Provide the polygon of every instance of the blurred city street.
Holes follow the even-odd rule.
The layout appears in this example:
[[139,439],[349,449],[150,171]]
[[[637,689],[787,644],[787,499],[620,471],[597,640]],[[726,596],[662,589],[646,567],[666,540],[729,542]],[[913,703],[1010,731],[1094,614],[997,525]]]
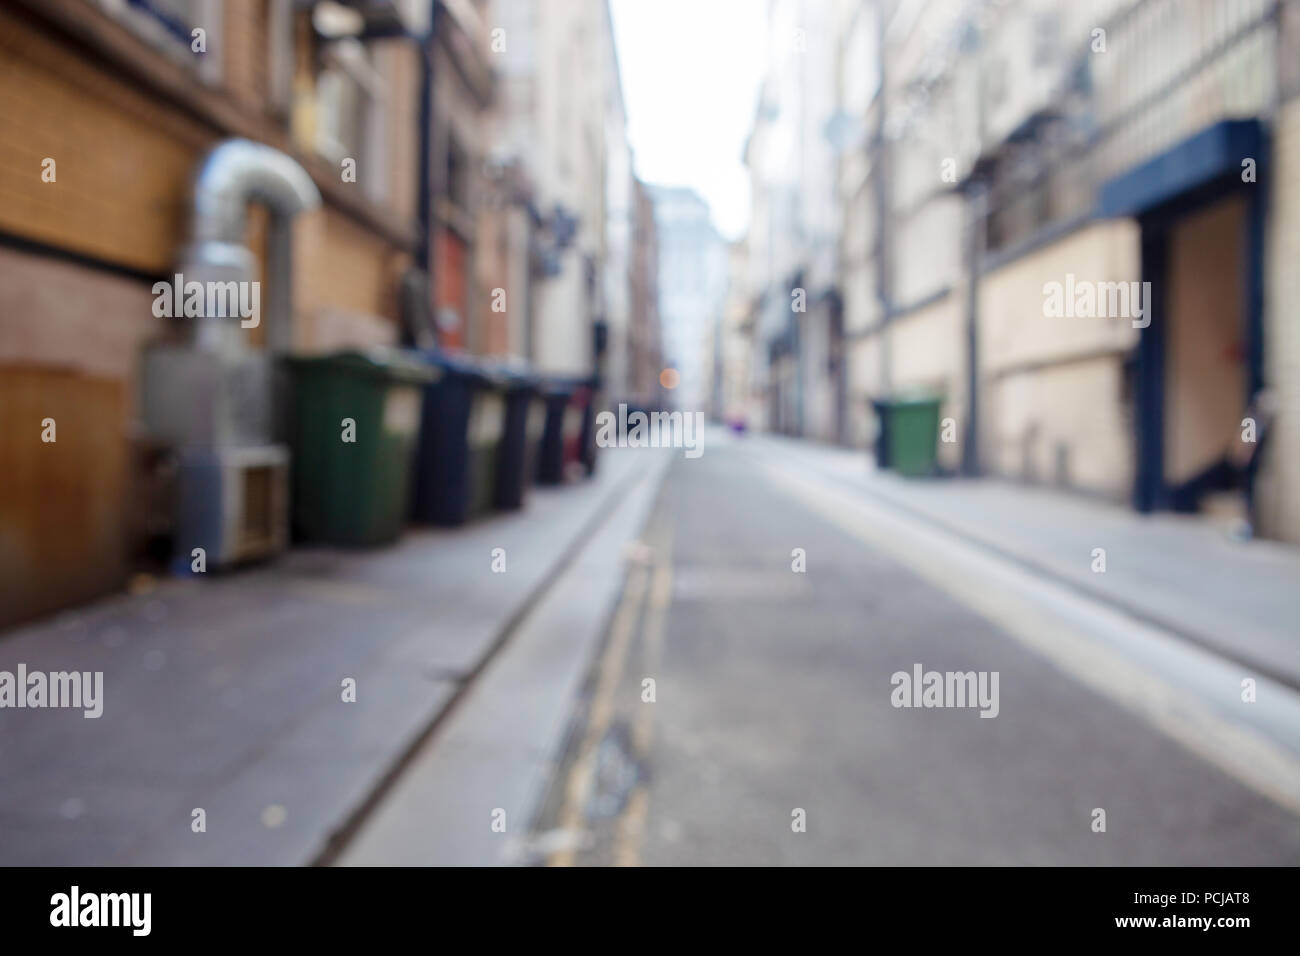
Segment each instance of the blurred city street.
[[[527,516],[507,516],[466,529],[409,535],[397,548],[361,553],[322,548],[300,551],[272,568],[235,573],[205,584],[201,579],[157,582],[156,588],[96,604],[12,633],[0,645],[0,671],[88,668],[105,673],[103,715],[85,720],[80,711],[7,710],[1,742],[0,865],[148,864],[287,865],[313,863],[417,741],[450,705],[574,551],[642,477],[631,459],[612,457],[593,484],[563,492],[538,491]],[[205,810],[206,835],[190,829],[195,808]],[[349,678],[355,681],[355,702],[345,703],[339,688]],[[505,572],[492,573],[493,550],[504,549]]]
[[0,866],[322,867],[338,887],[360,867],[778,865],[1195,866],[1300,864],[1300,139],[1300,0],[0,0]]
[[[483,825],[490,808],[526,809],[504,801],[505,778],[458,786],[436,736],[359,837],[345,862],[362,863],[801,864],[1190,865],[1295,863],[1300,848],[1300,693],[1261,677],[1258,703],[1242,704],[1240,678],[1257,672],[1203,651],[1160,628],[1135,620],[1110,602],[1025,568],[884,506],[860,457],[765,439],[732,440],[720,432],[699,462],[674,461],[643,533],[603,650],[576,706],[565,753],[529,838],[522,842]],[[890,706],[890,675],[917,663],[942,670],[999,670],[1000,714],[983,721],[974,710],[901,710]],[[490,725],[496,743],[516,737],[486,705],[480,715],[467,712],[458,733],[463,746]],[[1260,627],[1284,638],[1295,625],[1294,594]],[[1296,579],[1296,555],[1272,555],[1270,571]],[[806,551],[807,572],[792,572],[792,549]],[[1265,564],[1252,557],[1227,555],[1221,566]],[[1093,809],[1106,809],[1106,832],[1091,830]],[[1214,606],[1188,600],[1184,622]],[[806,811],[806,833],[791,829],[794,810]],[[655,702],[643,700],[644,679],[655,680]],[[478,760],[496,749],[479,734]],[[1155,577],[1178,576],[1177,557]],[[462,827],[438,812],[455,807]],[[1204,534],[1187,525],[1159,532]]]
[[[804,864],[1180,865],[1294,863],[1300,854],[1300,697],[1292,687],[1262,681],[1258,704],[1241,703],[1240,678],[1257,672],[1203,652],[1097,598],[1022,567],[887,506],[857,456],[750,438],[673,467],[644,538],[656,551],[648,592],[631,582],[634,623],[610,636],[628,645],[603,660],[615,700],[601,712],[591,770],[576,753],[541,828],[564,826],[566,800],[582,807],[575,818],[596,837],[589,851],[565,858],[585,863]],[[889,675],[918,663],[942,671],[999,670],[1001,698],[997,719],[980,720],[975,710],[891,708]],[[1277,605],[1269,629],[1280,639],[1294,634],[1295,592]],[[605,773],[622,741],[633,772]],[[1272,570],[1297,580],[1296,556],[1279,554]],[[640,702],[642,677],[657,679],[657,702]],[[797,546],[807,554],[807,572],[792,573],[790,554]],[[1190,621],[1214,604],[1189,598],[1183,607]],[[1107,832],[1092,833],[1090,813],[1105,808]],[[806,810],[807,832],[792,832],[793,809]],[[1253,558],[1227,556],[1220,566],[1227,575]],[[1151,577],[1177,578],[1177,556]],[[1135,538],[1134,567],[1154,555]],[[587,789],[565,794],[572,777],[588,780]],[[1085,537],[1100,530],[1092,522],[1074,527]],[[1294,653],[1282,652],[1276,663],[1294,666]],[[826,476],[828,457],[840,474]],[[1086,569],[1087,549],[1074,552]]]
[[[529,519],[503,517],[464,531],[410,535],[398,548],[367,555],[305,550],[272,570],[237,573],[204,588],[178,581],[19,632],[1,645],[0,669],[55,667],[90,655],[110,689],[101,719],[16,710],[0,743],[7,784],[0,790],[1,863],[461,865],[536,864],[919,864],[1180,865],[1293,863],[1300,855],[1300,696],[1285,638],[1294,631],[1300,556],[1241,543],[1190,519],[1151,519],[1045,492],[1036,504],[1040,523],[1056,522],[1035,562],[942,524],[920,509],[962,509],[962,495],[996,496],[997,484],[904,486],[855,453],[713,428],[698,460],[667,449],[611,451],[591,487],[538,497]],[[997,671],[996,710],[894,707],[890,676],[917,666],[942,671]],[[1203,646],[1196,629],[1215,614],[1237,615],[1257,640],[1249,664]],[[1216,550],[1220,595],[1211,586],[1165,604],[1159,591],[1204,570],[1196,555]],[[1088,569],[1091,540],[1109,543],[1115,564],[1090,588],[1063,573],[1070,560]],[[1141,587],[1169,616],[1139,620],[1125,606],[1125,585]],[[1274,597],[1269,605],[1229,594],[1246,578]],[[211,839],[197,839],[186,823],[201,805]],[[485,573],[495,546],[507,553],[506,573]],[[356,679],[356,704],[339,702],[342,677]],[[925,498],[908,511],[891,502],[900,493]],[[1256,680],[1256,701],[1241,698],[1244,677]],[[1105,832],[1092,830],[1094,809],[1106,810]]]

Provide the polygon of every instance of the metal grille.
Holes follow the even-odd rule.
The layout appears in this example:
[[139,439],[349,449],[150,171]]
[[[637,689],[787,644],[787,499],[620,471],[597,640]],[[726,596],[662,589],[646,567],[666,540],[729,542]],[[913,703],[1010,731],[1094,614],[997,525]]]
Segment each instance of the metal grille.
[[1094,52],[1090,44],[1066,72],[1051,113],[1034,137],[1004,150],[990,197],[987,247],[993,252],[1029,238],[1044,228],[1089,214],[1100,183],[1153,157],[1202,128],[1225,119],[1270,115],[1277,98],[1300,85],[1300,25],[1294,0],[1140,0],[1106,25],[1106,52]]

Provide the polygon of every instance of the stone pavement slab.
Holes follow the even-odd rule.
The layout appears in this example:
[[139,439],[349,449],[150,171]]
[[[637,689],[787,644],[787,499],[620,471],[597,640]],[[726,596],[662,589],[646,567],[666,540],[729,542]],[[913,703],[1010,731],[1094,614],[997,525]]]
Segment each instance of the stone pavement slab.
[[[642,479],[630,490],[608,522],[601,527],[522,622],[435,735],[422,748],[337,859],[340,865],[496,865],[531,861],[531,848],[521,841],[536,813],[562,745],[574,702],[619,597],[630,552],[643,527],[665,471],[676,454],[652,449],[633,449],[643,463]],[[504,830],[492,830],[493,810],[504,810]]]
[[[0,636],[0,670],[104,671],[104,714],[96,720],[68,710],[0,709],[0,865],[197,864],[298,864],[312,861],[384,773],[416,742],[574,549],[606,516],[636,472],[631,455],[610,452],[587,484],[534,490],[526,510],[453,530],[412,530],[391,548],[367,551],[295,550],[272,564],[234,573],[165,581],[149,594],[109,599]],[[343,703],[340,683],[349,676],[357,681],[357,701]],[[506,551],[506,573],[491,573],[492,549]],[[191,832],[192,809],[206,810],[206,833]]]
[[[1198,516],[1168,513],[1140,514],[1127,507],[1066,492],[994,479],[907,480],[891,472],[876,470],[865,452],[757,435],[747,446],[759,454],[796,455],[802,463],[1058,580],[1293,687],[1300,687],[1300,548],[1269,540],[1237,541],[1226,534],[1222,526]],[[1106,572],[1093,572],[1093,548],[1106,549]]]

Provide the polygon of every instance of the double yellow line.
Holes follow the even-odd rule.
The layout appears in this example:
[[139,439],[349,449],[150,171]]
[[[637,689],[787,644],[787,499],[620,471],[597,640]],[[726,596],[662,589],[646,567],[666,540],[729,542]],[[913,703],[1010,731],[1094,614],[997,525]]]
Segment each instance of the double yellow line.
[[[632,721],[632,744],[639,766],[649,765],[653,735],[653,704],[641,701],[641,680],[635,682],[635,701],[620,701],[617,695],[624,682],[628,657],[639,631],[645,650],[646,676],[658,680],[667,612],[672,596],[671,529],[666,524],[659,545],[631,558],[632,564],[598,667],[596,684],[580,749],[567,777],[558,824],[562,832],[576,834],[584,830],[584,808],[590,795],[595,774],[598,750],[621,703],[638,708]],[[614,865],[638,866],[649,799],[645,781],[639,779],[615,823]],[[576,841],[571,841],[548,858],[550,866],[573,866],[577,857]]]

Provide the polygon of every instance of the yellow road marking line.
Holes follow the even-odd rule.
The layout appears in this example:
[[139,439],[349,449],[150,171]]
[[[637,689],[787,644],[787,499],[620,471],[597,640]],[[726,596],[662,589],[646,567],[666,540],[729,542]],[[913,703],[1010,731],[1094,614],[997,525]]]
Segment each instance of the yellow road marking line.
[[[655,569],[648,602],[644,630],[646,676],[655,679],[657,690],[666,622],[667,610],[671,602],[673,576],[669,559],[665,558]],[[638,711],[633,725],[633,740],[639,756],[645,760],[649,757],[653,726],[653,705],[642,705]]]
[[[637,564],[629,573],[627,585],[611,626],[611,634],[599,664],[597,684],[588,717],[587,726],[578,755],[566,781],[565,794],[558,825],[562,831],[576,833],[583,831],[583,807],[589,793],[595,770],[595,757],[600,742],[606,734],[613,711],[613,698],[625,661],[647,583],[648,571],[644,565]],[[575,849],[571,846],[554,852],[547,863],[552,866],[573,866],[576,856]]]
[[[667,613],[672,597],[672,574],[671,555],[672,535],[670,527],[664,536],[665,540],[656,550],[660,551],[660,557],[655,569],[648,601],[643,637],[645,647],[646,675],[658,681]],[[648,790],[642,781],[634,790],[619,820],[614,850],[615,866],[639,866],[649,800]],[[638,698],[638,710],[633,722],[633,745],[641,766],[648,766],[651,756],[655,704],[644,703]]]
[[640,848],[644,834],[649,798],[647,789],[643,783],[639,783],[634,789],[618,822],[618,830],[613,853],[613,865],[621,867],[636,867],[640,865]]

